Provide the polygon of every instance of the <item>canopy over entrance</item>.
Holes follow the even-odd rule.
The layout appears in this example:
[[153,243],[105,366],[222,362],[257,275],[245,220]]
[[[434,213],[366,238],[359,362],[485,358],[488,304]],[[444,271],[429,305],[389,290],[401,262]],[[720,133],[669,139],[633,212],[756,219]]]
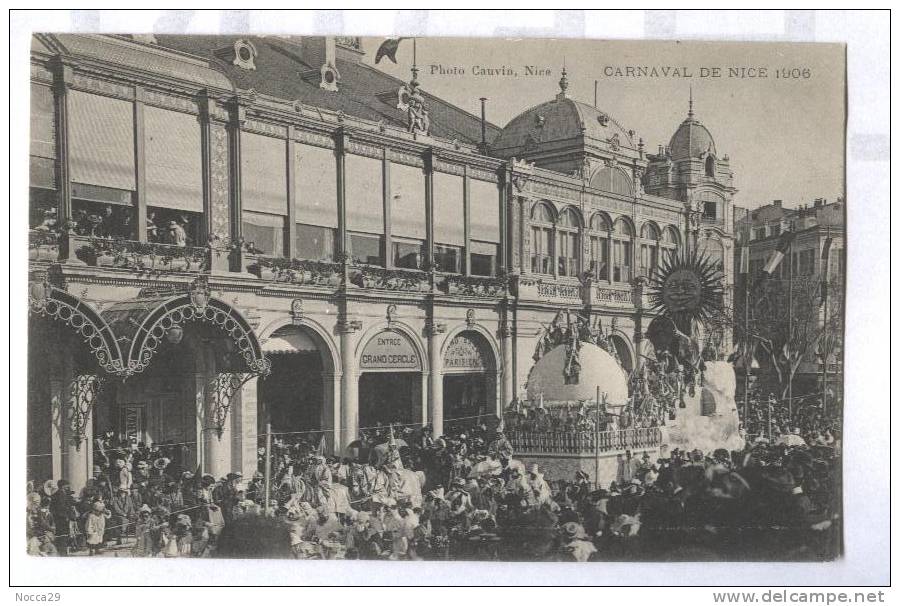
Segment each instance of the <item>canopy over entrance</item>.
[[102,312],[102,316],[120,342],[129,343],[124,375],[142,372],[147,368],[153,356],[164,340],[173,343],[179,342],[183,336],[183,328],[186,323],[199,321],[214,327],[235,346],[239,365],[243,366],[252,374],[268,374],[270,365],[252,328],[239,312],[227,303],[211,296],[206,280],[201,277],[192,284],[188,292],[144,292],[138,298],[115,303]]

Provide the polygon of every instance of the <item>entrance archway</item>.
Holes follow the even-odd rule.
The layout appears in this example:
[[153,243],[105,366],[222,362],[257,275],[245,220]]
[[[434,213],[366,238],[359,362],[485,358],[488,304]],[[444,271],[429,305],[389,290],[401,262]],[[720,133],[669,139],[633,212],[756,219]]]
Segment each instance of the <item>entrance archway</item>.
[[490,345],[486,338],[476,330],[464,330],[452,337],[446,346],[443,355],[443,397],[445,432],[447,427],[466,426],[477,422],[478,417],[495,414],[497,407],[497,392],[496,361]]
[[304,438],[313,443],[317,443],[320,433],[330,427],[326,417],[332,395],[328,383],[335,370],[328,346],[316,331],[304,325],[287,325],[275,330],[263,344],[263,351],[271,362],[271,373],[258,382],[259,432],[264,434],[266,422],[271,423],[272,433]]
[[364,428],[393,423],[407,424],[421,421],[423,386],[422,372],[423,368],[419,350],[408,335],[398,330],[387,328],[373,335],[362,349],[359,365],[359,427]]

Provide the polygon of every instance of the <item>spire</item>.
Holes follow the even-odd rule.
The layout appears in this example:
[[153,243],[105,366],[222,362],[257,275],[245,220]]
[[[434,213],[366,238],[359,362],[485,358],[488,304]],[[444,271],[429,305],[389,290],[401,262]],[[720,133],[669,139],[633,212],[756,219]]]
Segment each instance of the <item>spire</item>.
[[566,93],[568,86],[567,71],[566,71],[565,62],[561,74],[561,78],[559,82],[560,91],[557,96],[557,99],[563,99],[567,97],[567,93]]
[[693,104],[692,85],[689,88],[689,105],[688,118],[693,118],[694,116],[693,108]]

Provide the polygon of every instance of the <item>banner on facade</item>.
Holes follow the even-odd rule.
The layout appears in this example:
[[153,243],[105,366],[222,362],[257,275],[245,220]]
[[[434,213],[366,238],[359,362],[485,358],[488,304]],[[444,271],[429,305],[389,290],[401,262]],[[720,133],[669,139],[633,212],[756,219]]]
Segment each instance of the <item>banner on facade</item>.
[[490,368],[482,347],[472,336],[462,333],[455,336],[448,345],[444,355],[443,365],[444,371],[487,372]]

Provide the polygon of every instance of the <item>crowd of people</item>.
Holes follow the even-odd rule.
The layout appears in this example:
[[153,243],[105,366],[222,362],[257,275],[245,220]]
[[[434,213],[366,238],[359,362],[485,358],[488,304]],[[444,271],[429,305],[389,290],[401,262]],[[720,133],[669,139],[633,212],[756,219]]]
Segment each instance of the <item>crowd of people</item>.
[[738,406],[745,435],[750,439],[763,438],[773,440],[785,435],[800,435],[808,444],[833,446],[839,435],[841,407],[840,401],[829,400],[830,412],[822,409],[820,396],[795,398],[793,404],[789,406],[787,400],[777,398],[774,393],[765,394],[760,388],[749,392],[747,400],[739,402]]
[[[801,559],[835,557],[840,515],[840,436],[830,445],[815,440],[790,446],[759,439],[740,451],[658,450],[618,455],[616,480],[599,487],[583,470],[570,477],[553,477],[538,465],[518,460],[500,424],[495,421],[433,436],[428,427],[386,427],[365,433],[349,447],[344,457],[325,456],[325,439],[317,434],[276,436],[267,460],[265,447],[260,452],[259,469],[251,479],[234,472],[218,479],[183,467],[177,452],[117,443],[111,432],[98,441],[100,466],[77,496],[65,479],[28,487],[28,546],[33,555],[98,554],[110,549],[125,550],[135,557],[216,557],[221,538],[236,519],[251,527],[256,520],[279,523],[292,556],[303,559],[476,559],[580,561],[650,557],[698,559],[697,548],[718,556],[751,558],[756,543],[761,558],[773,558],[773,544],[781,547],[780,557]],[[741,553],[722,552],[737,545]],[[266,467],[272,482],[266,487]]]

